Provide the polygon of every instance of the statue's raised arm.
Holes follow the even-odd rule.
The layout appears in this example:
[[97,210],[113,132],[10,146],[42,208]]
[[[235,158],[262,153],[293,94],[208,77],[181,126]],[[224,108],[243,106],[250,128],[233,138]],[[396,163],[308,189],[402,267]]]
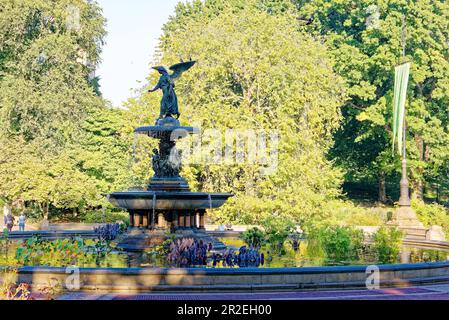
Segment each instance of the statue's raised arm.
[[163,95],[161,102],[160,115],[160,119],[167,117],[173,117],[179,118],[180,114],[178,108],[178,102],[176,94],[174,89],[175,85],[174,83],[181,75],[181,74],[191,68],[197,61],[190,61],[186,62],[183,62],[173,65],[169,68],[174,73],[170,74],[163,66],[152,67],[160,73],[160,78],[157,85],[152,89],[148,92],[153,92],[161,88]]

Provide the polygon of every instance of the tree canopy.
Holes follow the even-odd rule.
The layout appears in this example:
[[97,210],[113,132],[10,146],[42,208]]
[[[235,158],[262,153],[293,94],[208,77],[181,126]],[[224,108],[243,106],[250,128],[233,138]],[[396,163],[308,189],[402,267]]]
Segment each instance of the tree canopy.
[[[224,135],[227,129],[265,131],[279,133],[278,156],[278,168],[272,173],[264,176],[258,163],[212,163],[208,160],[184,167],[184,173],[196,190],[233,192],[237,195],[215,216],[224,220],[253,223],[276,214],[294,221],[303,221],[309,218],[320,219],[325,213],[323,207],[327,201],[338,196],[341,180],[341,172],[332,167],[332,163],[325,158],[326,152],[332,144],[332,134],[338,128],[341,117],[339,107],[345,99],[343,82],[332,70],[332,65],[324,46],[305,33],[298,30],[294,8],[290,6],[285,7],[282,14],[275,14],[270,6],[262,6],[260,1],[195,1],[185,4],[178,4],[175,14],[165,26],[159,49],[161,55],[154,63],[168,65],[178,62],[180,57],[198,60],[197,64],[179,79],[176,87],[180,101],[181,122],[201,127],[203,132],[207,129],[216,129]],[[146,105],[156,116],[160,96],[143,93],[139,101],[130,101],[134,109],[136,105]],[[202,158],[210,160],[213,156],[212,151],[204,147]],[[151,74],[149,79],[152,83],[157,75]],[[203,145],[208,138],[203,136]]]
[[346,0],[337,1],[319,0],[310,2],[298,1],[299,14],[303,17],[313,17],[313,22],[302,28],[325,42],[333,58],[335,71],[344,78],[348,88],[349,99],[343,107],[345,118],[344,125],[336,136],[336,148],[332,154],[337,157],[339,163],[354,173],[363,168],[366,177],[387,174],[400,170],[399,158],[392,159],[391,150],[391,133],[394,66],[405,61],[411,62],[410,82],[407,97],[407,143],[410,175],[414,197],[422,198],[424,180],[434,178],[448,180],[442,173],[447,165],[448,153],[448,114],[447,109],[449,94],[449,36],[448,31],[449,5],[447,1],[418,0],[368,1],[362,0],[357,2]]
[[47,212],[49,206],[62,209],[82,208],[88,205],[95,206],[105,201],[102,192],[109,191],[113,184],[120,176],[117,171],[123,163],[117,164],[124,155],[116,149],[120,147],[120,140],[108,141],[103,135],[117,136],[120,126],[119,111],[110,110],[96,92],[95,78],[91,75],[100,59],[101,47],[105,33],[105,21],[97,4],[79,0],[50,1],[6,0],[0,3],[0,101],[0,196],[6,203],[19,199],[43,206]]

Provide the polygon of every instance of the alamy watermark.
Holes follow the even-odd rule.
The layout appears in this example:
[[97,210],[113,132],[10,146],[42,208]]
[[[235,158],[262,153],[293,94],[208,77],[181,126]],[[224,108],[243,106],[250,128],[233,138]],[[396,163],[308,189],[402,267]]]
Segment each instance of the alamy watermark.
[[76,6],[72,5],[68,5],[66,8],[66,13],[67,13],[65,25],[68,30],[72,30],[79,31],[81,28],[81,22],[80,24],[81,18],[80,9]]
[[378,266],[376,265],[370,265],[366,267],[365,273],[367,276],[365,283],[367,289],[370,290],[376,290],[380,289],[380,271]]
[[[249,129],[227,129],[223,131],[212,129],[199,130],[192,135],[185,129],[180,128],[173,131],[170,138],[171,141],[176,141],[176,148],[171,149],[171,153],[168,160],[174,164],[182,163],[183,165],[202,164],[208,165],[212,164],[223,165],[244,164],[258,166],[261,174],[266,175],[275,173],[278,167],[279,155],[279,146],[280,136],[278,131],[274,130],[269,131]],[[190,139],[185,137],[190,136]]]
[[65,280],[65,286],[67,290],[72,291],[79,290],[80,288],[80,272],[79,267],[73,266],[71,267],[66,267],[66,269],[65,273],[69,275],[67,277]]

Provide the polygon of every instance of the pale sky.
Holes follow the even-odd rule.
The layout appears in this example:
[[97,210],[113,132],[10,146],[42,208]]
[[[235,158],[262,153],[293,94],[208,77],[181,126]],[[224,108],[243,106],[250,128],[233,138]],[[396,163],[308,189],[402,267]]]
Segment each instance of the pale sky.
[[103,48],[102,61],[95,75],[100,76],[101,91],[104,98],[112,102],[113,106],[118,107],[133,94],[132,90],[141,87],[149,73],[149,65],[160,35],[162,26],[174,12],[175,6],[180,0],[96,0],[103,9],[103,14],[107,20],[107,31],[106,44]]

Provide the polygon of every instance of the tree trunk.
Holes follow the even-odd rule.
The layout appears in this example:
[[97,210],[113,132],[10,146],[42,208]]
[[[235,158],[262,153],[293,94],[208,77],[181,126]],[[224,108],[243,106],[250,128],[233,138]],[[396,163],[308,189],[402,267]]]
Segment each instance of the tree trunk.
[[49,213],[49,207],[48,203],[45,203],[44,206],[44,220],[48,221]]
[[386,189],[385,174],[384,172],[380,172],[379,174],[378,191],[378,200],[379,202],[384,204],[387,200],[386,193]]
[[440,184],[438,181],[436,184],[436,200],[437,204],[440,204]]
[[416,199],[423,200],[423,183],[421,179],[417,179],[412,181],[412,193],[411,197],[412,199]]

